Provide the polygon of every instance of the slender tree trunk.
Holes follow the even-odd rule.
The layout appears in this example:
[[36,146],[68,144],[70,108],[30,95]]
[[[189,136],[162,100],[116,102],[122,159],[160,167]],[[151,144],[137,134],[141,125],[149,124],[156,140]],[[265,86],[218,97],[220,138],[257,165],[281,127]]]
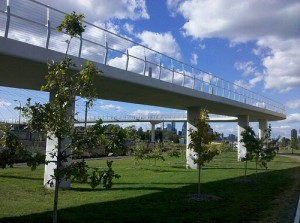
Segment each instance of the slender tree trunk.
[[59,189],[58,178],[55,178],[55,182],[56,180],[55,185],[54,199],[53,212],[53,223],[57,223],[58,207],[58,193]]
[[258,161],[256,159],[256,179],[258,175]]
[[56,169],[54,174],[55,184],[54,198],[53,213],[53,223],[57,223],[58,213],[58,199],[59,187],[60,181],[59,176],[59,172],[61,164],[61,137],[58,137],[57,152],[57,162]]
[[247,175],[247,159],[246,157],[245,168],[245,179]]
[[198,196],[199,198],[201,193],[200,192],[200,177],[201,169],[201,165],[198,164]]

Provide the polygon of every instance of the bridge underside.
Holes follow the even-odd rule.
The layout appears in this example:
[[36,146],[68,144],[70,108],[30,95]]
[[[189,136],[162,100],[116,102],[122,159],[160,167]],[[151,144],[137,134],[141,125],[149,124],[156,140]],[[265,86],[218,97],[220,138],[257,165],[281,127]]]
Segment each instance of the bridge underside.
[[[104,73],[95,79],[99,98],[103,99],[148,105],[158,106],[184,110],[194,107],[199,107],[206,108],[210,113],[237,117],[239,115],[249,115],[249,121],[257,121],[263,119],[271,121],[286,119],[284,114],[271,111],[218,96],[198,91],[138,74],[98,63],[94,63]],[[37,90],[45,83],[45,76],[47,73],[47,66],[46,62],[49,60],[59,60],[64,57],[64,54],[39,47],[0,37],[0,59],[1,63],[0,70],[0,85],[3,86]],[[85,63],[85,59],[74,57],[73,61],[79,66]]]

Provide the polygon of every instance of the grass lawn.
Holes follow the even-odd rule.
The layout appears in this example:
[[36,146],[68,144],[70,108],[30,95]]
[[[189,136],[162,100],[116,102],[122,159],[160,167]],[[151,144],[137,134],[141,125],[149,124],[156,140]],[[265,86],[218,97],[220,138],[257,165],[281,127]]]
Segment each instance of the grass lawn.
[[[244,163],[236,162],[236,153],[229,153],[217,157],[203,169],[201,176],[202,188],[202,193],[221,197],[219,201],[189,201],[189,197],[197,192],[197,170],[185,170],[183,158],[166,158],[166,162],[158,161],[156,167],[153,161],[142,161],[135,166],[132,158],[116,159],[113,165],[114,170],[122,176],[115,183],[111,190],[105,190],[101,188],[92,189],[86,184],[73,183],[70,191],[60,191],[59,198],[59,222],[293,222],[294,217],[300,192],[300,161],[286,157],[277,156],[269,165],[269,171],[261,170],[259,176],[255,179],[254,163],[250,163],[249,177],[252,181],[243,181]],[[18,166],[12,169],[0,169],[0,222],[51,222],[51,213],[53,201],[53,191],[43,190],[43,166],[32,172],[25,166]],[[105,160],[89,161],[92,166],[105,166]]]

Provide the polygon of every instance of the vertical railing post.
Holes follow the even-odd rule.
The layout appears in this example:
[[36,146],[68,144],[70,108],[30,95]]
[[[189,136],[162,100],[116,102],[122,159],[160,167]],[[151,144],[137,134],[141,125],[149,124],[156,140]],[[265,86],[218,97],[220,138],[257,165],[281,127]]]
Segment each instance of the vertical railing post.
[[225,95],[224,82],[223,78],[222,80],[222,97],[226,96]]
[[129,58],[129,52],[127,48],[126,53],[127,58],[126,61],[126,72],[128,70]]
[[6,11],[7,17],[5,31],[5,38],[9,37],[8,36],[9,29],[10,23],[10,2],[11,1],[7,0],[7,4]]
[[82,33],[80,36],[80,42],[78,55],[79,59],[81,57],[82,45]]
[[174,66],[172,69],[172,83],[174,83],[174,74],[175,76]]
[[228,81],[228,98],[229,100],[231,95],[229,94],[231,94],[230,89],[230,83]]
[[216,77],[215,81],[216,79],[216,93],[215,93],[218,97],[218,79]]
[[145,77],[146,70],[146,66],[147,60],[145,55],[144,57],[144,65],[143,74]]
[[105,52],[103,64],[106,65],[107,64],[108,50],[108,44],[106,40],[105,42]]
[[174,70],[173,59],[171,59],[171,63],[172,75],[172,82],[170,83],[173,83],[174,79]]
[[195,89],[196,78],[194,74],[193,77],[193,81],[194,79],[192,89]]
[[161,60],[160,58],[159,67],[159,81],[161,79],[162,65]]
[[182,86],[186,85],[185,84],[185,78],[186,74],[185,76],[184,64],[182,62],[182,67],[183,77],[183,81]]
[[47,25],[46,23],[47,30],[47,34],[46,45],[46,49],[49,49],[49,45],[51,32],[50,15],[50,10],[47,6]]

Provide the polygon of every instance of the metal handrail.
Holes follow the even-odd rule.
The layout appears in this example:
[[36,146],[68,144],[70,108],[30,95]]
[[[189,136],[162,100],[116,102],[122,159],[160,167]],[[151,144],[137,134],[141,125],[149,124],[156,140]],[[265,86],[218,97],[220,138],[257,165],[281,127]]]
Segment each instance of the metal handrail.
[[[99,47],[103,50],[103,61],[100,63],[113,66],[112,61],[118,58],[126,70],[134,70],[134,72],[139,73],[146,76],[147,72],[150,78],[150,66],[151,68],[151,78],[155,78],[160,80],[165,81],[188,88],[236,101],[253,106],[262,108],[283,114],[285,113],[285,109],[283,105],[268,98],[209,73],[164,54],[124,37],[102,28],[94,24],[84,21],[84,24],[101,32],[104,37],[104,42],[101,43],[88,38],[85,34],[80,38],[76,38],[79,43],[79,47],[73,51],[77,51],[76,56],[87,59],[88,55],[86,56],[81,53],[84,48],[83,43],[92,44],[94,48]],[[56,36],[52,34],[51,30],[56,30],[51,26],[51,22],[58,18],[51,15],[57,13],[63,17],[66,13],[41,3],[34,0],[26,0],[26,6],[20,14],[11,12],[15,7],[9,3],[14,2],[18,2],[18,0],[7,0],[6,9],[0,9],[0,15],[6,16],[6,23],[3,36],[7,38],[13,38],[8,35],[12,32],[10,29],[10,23],[15,20],[20,20],[28,25],[33,24],[38,26],[43,29],[47,30],[47,35],[42,38],[45,42],[44,48],[49,48],[49,41]],[[45,23],[31,19],[26,13],[30,14],[25,10],[34,8],[35,6],[45,8]],[[141,58],[133,53],[128,52],[134,47],[138,47],[144,50],[144,56]],[[136,60],[144,67],[139,69],[140,73],[136,71],[137,67],[131,67],[130,63]],[[113,37],[119,42],[118,48],[114,48],[114,43],[107,40],[107,36]],[[25,0],[19,1],[20,4],[16,4],[15,8],[21,7]],[[125,42],[127,47],[121,46],[121,41]],[[38,33],[29,33],[33,36],[38,36]],[[94,58],[90,59],[95,62],[100,62]],[[154,56],[159,62],[152,60]],[[111,58],[112,54],[119,54]],[[100,49],[96,54],[100,55]],[[22,41],[22,39],[17,40]],[[0,32],[1,34],[1,25]]]

